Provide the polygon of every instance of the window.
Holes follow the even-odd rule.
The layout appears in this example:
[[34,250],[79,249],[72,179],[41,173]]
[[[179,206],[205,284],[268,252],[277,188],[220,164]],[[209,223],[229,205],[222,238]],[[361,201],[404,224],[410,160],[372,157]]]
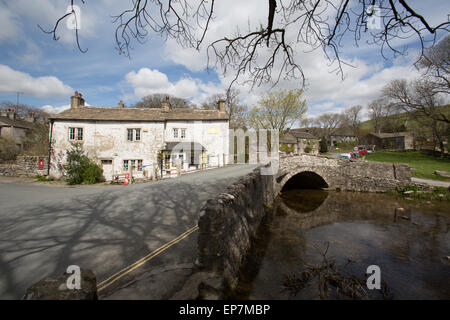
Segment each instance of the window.
[[186,129],[182,128],[184,129],[181,129],[181,137],[182,139],[186,138]]
[[135,129],[135,139],[136,141],[140,141],[140,129]]
[[138,128],[134,129],[129,128],[128,130],[127,128],[127,140],[130,141],[140,141],[141,139],[141,129]]
[[75,140],[75,128],[69,128],[69,140]]
[[82,141],[83,139],[83,128],[76,128],[70,127],[69,130],[69,140],[72,141]]
[[[134,172],[137,168],[138,173],[143,171],[143,160],[141,159],[136,160],[132,159],[134,160],[123,160],[123,170],[126,172],[130,171],[129,170]],[[136,165],[137,163],[137,167],[136,169]]]
[[174,138],[178,138],[178,130],[179,129],[175,128],[173,130],[173,136]]
[[83,129],[81,128],[77,128],[77,140],[79,140],[79,141],[83,140]]

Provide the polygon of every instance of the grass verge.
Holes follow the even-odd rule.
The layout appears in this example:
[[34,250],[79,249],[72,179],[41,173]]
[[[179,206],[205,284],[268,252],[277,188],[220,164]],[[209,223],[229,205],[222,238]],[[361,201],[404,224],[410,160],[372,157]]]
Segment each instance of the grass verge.
[[450,178],[437,175],[433,172],[437,170],[450,172],[450,159],[439,158],[416,151],[406,152],[384,151],[368,154],[366,155],[365,159],[369,161],[373,161],[395,163],[407,163],[412,168],[416,169],[416,172],[412,172],[412,176],[420,178],[444,181],[450,181]]

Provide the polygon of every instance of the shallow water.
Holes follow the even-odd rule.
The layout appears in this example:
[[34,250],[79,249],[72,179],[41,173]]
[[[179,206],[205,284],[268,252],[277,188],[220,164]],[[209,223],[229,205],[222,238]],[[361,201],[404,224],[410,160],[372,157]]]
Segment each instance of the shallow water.
[[[450,244],[450,205],[446,203],[432,203],[405,199],[383,194],[340,192],[330,192],[318,190],[290,190],[282,194],[275,203],[273,218],[263,223],[247,261],[242,270],[237,288],[231,295],[231,299],[319,299],[319,276],[307,281],[302,289],[291,291],[285,285],[286,276],[298,275],[312,265],[317,266],[323,262],[324,257],[329,261],[334,261],[339,274],[348,277],[354,276],[366,282],[368,265],[379,265],[381,272],[381,282],[386,286],[382,296],[381,290],[369,290],[364,286],[365,295],[360,296],[365,299],[450,299]],[[351,297],[336,291],[334,285],[328,285],[327,299],[346,299]]]

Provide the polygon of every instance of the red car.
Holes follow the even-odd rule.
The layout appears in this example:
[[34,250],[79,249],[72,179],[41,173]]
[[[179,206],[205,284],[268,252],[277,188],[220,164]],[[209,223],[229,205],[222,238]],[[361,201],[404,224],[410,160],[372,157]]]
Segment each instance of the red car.
[[358,155],[362,156],[367,154],[368,153],[367,150],[366,146],[360,146],[356,147],[358,148]]

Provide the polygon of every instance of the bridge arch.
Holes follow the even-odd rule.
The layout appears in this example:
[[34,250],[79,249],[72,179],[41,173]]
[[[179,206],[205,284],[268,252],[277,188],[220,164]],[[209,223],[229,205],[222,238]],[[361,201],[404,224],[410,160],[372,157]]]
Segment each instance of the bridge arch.
[[295,172],[291,174],[286,175],[282,180],[280,184],[280,192],[285,191],[293,189],[326,189],[330,187],[324,176],[319,172],[311,170],[302,170],[304,171]]

